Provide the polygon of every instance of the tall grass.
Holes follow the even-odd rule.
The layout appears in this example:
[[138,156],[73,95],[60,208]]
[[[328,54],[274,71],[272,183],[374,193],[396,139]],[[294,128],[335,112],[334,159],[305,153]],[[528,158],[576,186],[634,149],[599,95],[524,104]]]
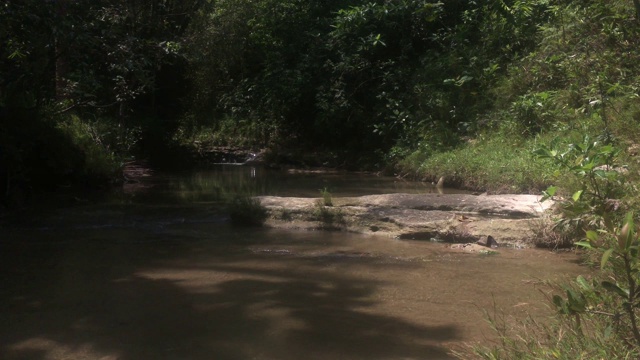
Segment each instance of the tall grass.
[[263,207],[258,199],[246,196],[236,196],[229,202],[229,211],[232,224],[240,226],[262,226],[268,215],[267,210]]
[[472,345],[468,349],[455,351],[454,355],[461,359],[510,360],[541,360],[545,359],[568,360],[585,360],[636,359],[640,358],[640,354],[637,350],[629,348],[623,339],[607,333],[607,326],[595,315],[588,320],[589,330],[578,331],[569,319],[556,319],[550,324],[545,324],[532,318],[528,318],[512,328],[506,328],[500,319],[489,318],[494,330],[500,335],[497,344],[491,346],[481,345]]
[[113,124],[96,121],[86,121],[77,116],[69,116],[58,123],[57,128],[66,134],[75,147],[80,151],[83,158],[83,167],[82,171],[84,175],[94,180],[107,181],[111,181],[118,178],[124,156],[129,155],[131,150],[137,139],[136,135],[125,129]]
[[435,181],[444,175],[446,186],[451,186],[475,190],[488,191],[494,193],[539,193],[554,181],[556,176],[554,169],[550,164],[535,161],[531,153],[540,140],[546,141],[550,140],[538,138],[529,139],[498,133],[481,136],[452,151],[438,153],[426,158],[419,153],[415,153],[400,164],[403,171],[421,179]]

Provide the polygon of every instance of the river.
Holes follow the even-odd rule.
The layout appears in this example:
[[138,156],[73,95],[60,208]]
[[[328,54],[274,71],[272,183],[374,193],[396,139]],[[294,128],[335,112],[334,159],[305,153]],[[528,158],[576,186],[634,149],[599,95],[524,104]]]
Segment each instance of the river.
[[299,231],[231,227],[223,204],[235,194],[320,197],[320,189],[328,189],[335,197],[396,192],[421,193],[435,191],[431,186],[364,174],[293,173],[238,166],[221,166],[212,169],[178,174],[154,174],[140,183],[130,184],[107,199],[77,199],[77,205],[39,211],[9,219],[0,229],[0,359],[108,359],[112,360],[179,359],[452,359],[451,351],[472,342],[491,343],[495,338],[486,321],[484,311],[505,315],[510,322],[528,315],[544,318],[551,315],[538,286],[543,280],[562,281],[585,271],[575,254],[535,250],[501,250],[497,256],[451,252],[444,244],[333,232]]

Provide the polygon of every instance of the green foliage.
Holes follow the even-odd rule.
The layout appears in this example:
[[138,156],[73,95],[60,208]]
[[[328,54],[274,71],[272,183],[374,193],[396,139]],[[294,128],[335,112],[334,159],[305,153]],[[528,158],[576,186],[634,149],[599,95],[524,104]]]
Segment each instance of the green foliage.
[[332,208],[334,207],[324,205],[324,202],[320,200],[316,202],[314,211],[312,214],[312,219],[321,222],[325,226],[331,227],[346,223],[345,222],[344,215],[342,211],[338,208]]
[[[541,146],[533,152],[538,158],[549,160],[560,169],[567,172],[576,177],[581,187],[568,198],[560,201],[562,217],[557,224],[566,229],[575,229],[585,231],[590,229],[602,227],[611,217],[616,207],[616,202],[622,194],[623,177],[620,172],[622,168],[618,163],[620,151],[610,144],[596,140],[592,140],[589,136],[585,135],[582,142],[570,144],[564,152],[552,147]],[[551,186],[544,193],[543,201],[554,196],[557,190],[556,186]]]
[[[597,119],[618,136],[635,131],[622,128],[622,113],[632,114],[640,83],[639,39],[634,8],[628,1],[538,0],[440,1],[436,0],[314,1],[282,0],[140,1],[59,1],[9,2],[0,6],[0,34],[7,44],[0,49],[0,110],[34,110],[41,119],[59,119],[51,114],[76,115],[101,136],[90,136],[97,146],[118,157],[125,152],[158,151],[174,140],[190,143],[263,147],[282,147],[338,154],[344,167],[380,167],[402,161],[407,169],[431,177],[430,164],[438,167],[434,172],[451,174],[459,183],[472,182],[474,175],[482,180],[464,186],[526,192],[550,181],[546,170],[536,176],[537,165],[527,165],[522,150],[505,142],[517,154],[511,155],[495,143],[481,141],[479,146],[466,146],[466,141],[508,128],[526,148],[533,137]],[[473,157],[490,147],[514,161],[492,169]],[[6,155],[14,164],[22,161],[16,146]],[[512,189],[498,178],[505,175],[516,183]],[[435,154],[435,160],[422,167],[422,161]],[[516,174],[518,167],[526,170],[521,178]],[[9,169],[0,173],[4,184]],[[449,163],[461,161],[459,170]]]
[[498,323],[499,317],[489,318],[501,340],[500,345],[490,348],[477,346],[474,350],[475,354],[485,359],[547,359],[637,358],[640,354],[640,332],[638,328],[638,313],[640,306],[640,242],[633,213],[628,213],[618,225],[608,221],[604,227],[586,232],[586,237],[576,245],[600,255],[600,267],[603,272],[589,279],[579,275],[570,285],[561,286],[560,293],[553,294],[550,299],[557,312],[557,321],[550,326],[544,326],[537,323],[529,324],[517,331],[527,333],[527,336],[513,335],[506,334],[504,323]]
[[605,308],[612,298],[609,292],[602,289],[596,279],[590,279],[580,276],[569,286],[552,286],[550,290],[566,294],[566,296],[553,296],[550,300],[558,311],[556,317],[550,322],[542,322],[530,317],[520,321],[515,325],[497,310],[492,313],[484,312],[494,331],[499,337],[496,345],[477,345],[466,351],[461,351],[454,354],[461,359],[477,358],[490,360],[507,359],[519,360],[560,359],[568,360],[579,359],[587,360],[594,359],[634,359],[640,356],[639,348],[629,345],[625,336],[611,325],[616,321]]
[[[120,158],[143,148],[133,146],[138,143],[146,145],[144,150],[157,149],[168,142],[174,130],[184,76],[179,68],[184,60],[180,53],[183,36],[191,14],[206,3],[198,1],[168,1],[146,0],[133,3],[125,1],[11,1],[0,4],[0,36],[6,46],[0,47],[0,116],[3,120],[0,168],[1,202],[15,193],[37,193],[54,189],[60,185],[102,185],[116,178]],[[138,119],[153,117],[163,121],[143,122]]]
[[415,146],[436,152],[457,145],[460,135],[473,134],[479,127],[475,116],[487,108],[491,101],[483,90],[493,84],[508,62],[535,44],[536,26],[547,19],[548,2],[492,1],[488,3],[417,0],[389,1],[310,2],[261,0],[253,2],[235,1],[212,1],[213,11],[203,12],[194,21],[192,41],[187,48],[194,90],[192,94],[192,110],[185,120],[186,135],[200,132],[203,127],[221,136],[208,137],[213,141],[223,141],[230,125],[246,129],[249,122],[264,131],[253,135],[259,145],[288,142],[298,146],[319,147],[329,150],[348,149],[351,154],[356,153],[379,156],[394,148],[387,161],[396,161]]
[[231,220],[234,225],[245,226],[262,226],[267,217],[267,211],[261,204],[259,200],[251,197],[243,196],[236,196],[229,202],[229,211]]
[[332,196],[328,189],[329,188],[324,187],[326,188],[320,189],[320,193],[322,197],[322,204],[325,206],[333,206]]
[[536,193],[549,186],[555,177],[554,168],[548,164],[532,161],[531,151],[542,141],[549,141],[545,138],[529,139],[517,134],[505,132],[480,137],[452,151],[437,153],[427,157],[421,152],[415,152],[415,163],[409,163],[401,166],[400,170],[418,178],[431,181],[437,181],[441,176],[445,176],[448,186],[456,186],[468,189],[487,191],[494,193]]
[[107,121],[96,120],[91,122],[83,121],[78,116],[71,116],[58,122],[57,128],[69,137],[71,143],[75,145],[84,157],[84,166],[82,171],[89,177],[106,182],[116,179],[122,163],[129,155],[138,138],[137,129],[131,129],[112,124]]
[[510,109],[514,118],[518,120],[528,134],[536,134],[546,128],[552,123],[557,120],[557,115],[554,110],[550,108],[555,93],[547,91],[532,94],[528,93],[521,96],[512,103]]
[[[628,213],[620,225],[616,226],[610,222],[597,231],[588,231],[584,240],[576,244],[580,246],[592,250],[597,250],[602,253],[600,263],[601,269],[607,269],[608,275],[604,281],[589,283],[580,276],[577,281],[579,287],[577,291],[567,290],[567,298],[555,294],[553,301],[562,314],[575,316],[576,321],[589,312],[608,317],[609,325],[605,330],[609,334],[614,333],[627,343],[631,349],[640,350],[640,332],[638,328],[638,308],[640,308],[640,278],[637,273],[640,268],[639,244],[633,213]],[[599,293],[608,293],[608,297]]]

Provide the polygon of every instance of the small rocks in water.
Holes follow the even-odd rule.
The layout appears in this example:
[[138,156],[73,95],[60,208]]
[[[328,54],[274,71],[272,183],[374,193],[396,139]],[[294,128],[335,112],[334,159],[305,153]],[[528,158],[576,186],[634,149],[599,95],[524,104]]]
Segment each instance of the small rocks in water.
[[497,248],[498,246],[498,244],[496,240],[490,235],[483,237],[476,242],[478,244],[487,247],[493,248]]

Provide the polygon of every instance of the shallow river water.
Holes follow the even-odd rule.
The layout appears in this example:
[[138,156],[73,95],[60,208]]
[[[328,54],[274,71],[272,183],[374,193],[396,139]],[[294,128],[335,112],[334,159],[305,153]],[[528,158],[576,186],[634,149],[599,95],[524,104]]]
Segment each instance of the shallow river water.
[[335,196],[393,192],[432,192],[428,186],[363,175],[262,173],[249,167],[225,167],[206,171],[168,176],[159,174],[146,183],[127,188],[114,199],[98,201],[79,199],[79,205],[13,219],[0,227],[0,359],[292,359],[453,359],[450,351],[471,342],[490,343],[495,337],[484,318],[484,309],[520,319],[529,314],[543,319],[551,314],[537,285],[542,280],[562,281],[587,270],[579,266],[577,255],[539,250],[501,250],[498,255],[475,255],[452,252],[443,244],[341,233],[236,228],[230,225],[224,212],[224,199],[238,192],[289,196],[319,196],[319,189],[327,187]]

